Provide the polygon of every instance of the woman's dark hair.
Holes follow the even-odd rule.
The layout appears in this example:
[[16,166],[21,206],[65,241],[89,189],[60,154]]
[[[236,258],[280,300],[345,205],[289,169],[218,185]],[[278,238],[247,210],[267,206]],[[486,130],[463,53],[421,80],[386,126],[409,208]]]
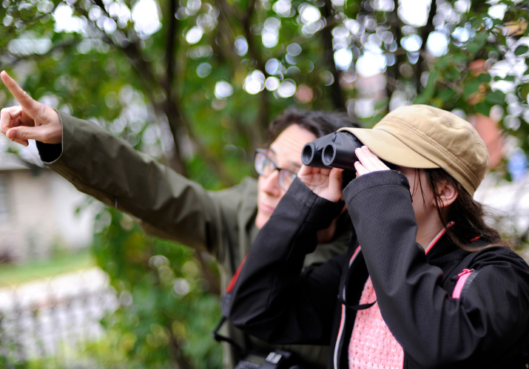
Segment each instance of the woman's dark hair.
[[312,133],[318,138],[334,132],[343,127],[355,127],[360,128],[361,126],[357,121],[346,114],[341,112],[311,111],[300,111],[294,108],[289,108],[270,123],[269,128],[270,142],[274,141],[285,129],[294,124],[296,124]]
[[[468,251],[478,251],[484,247],[473,247],[467,245],[472,240],[480,239],[487,242],[487,246],[504,246],[509,247],[509,244],[501,238],[499,232],[487,225],[484,220],[485,213],[482,205],[478,202],[462,187],[460,183],[456,180],[443,169],[425,169],[428,184],[434,195],[437,210],[442,224],[447,224],[454,221],[454,227],[447,227],[447,233],[453,242],[458,246]],[[436,190],[439,184],[446,181],[456,188],[458,195],[455,201],[448,207],[447,211],[442,211],[439,205],[442,204],[442,199]]]

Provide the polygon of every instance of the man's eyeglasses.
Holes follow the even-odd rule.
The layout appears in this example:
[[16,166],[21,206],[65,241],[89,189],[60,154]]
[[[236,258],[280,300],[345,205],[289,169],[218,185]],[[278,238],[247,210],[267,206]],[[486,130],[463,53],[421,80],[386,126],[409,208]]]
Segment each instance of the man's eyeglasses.
[[256,170],[259,175],[266,177],[273,173],[277,169],[279,173],[278,178],[280,187],[286,191],[290,186],[294,180],[297,176],[297,173],[294,171],[289,169],[279,168],[275,163],[268,155],[267,151],[262,149],[257,149],[255,153],[255,161],[254,165]]

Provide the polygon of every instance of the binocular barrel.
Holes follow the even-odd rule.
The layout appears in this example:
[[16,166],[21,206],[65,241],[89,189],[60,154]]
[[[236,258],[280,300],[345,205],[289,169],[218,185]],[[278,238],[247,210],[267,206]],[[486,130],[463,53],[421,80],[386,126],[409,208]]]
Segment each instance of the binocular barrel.
[[305,165],[320,168],[326,168],[333,167],[354,170],[354,163],[358,160],[355,154],[355,150],[363,145],[352,133],[344,132],[337,132],[326,135],[312,142],[305,145],[302,151],[302,163]]

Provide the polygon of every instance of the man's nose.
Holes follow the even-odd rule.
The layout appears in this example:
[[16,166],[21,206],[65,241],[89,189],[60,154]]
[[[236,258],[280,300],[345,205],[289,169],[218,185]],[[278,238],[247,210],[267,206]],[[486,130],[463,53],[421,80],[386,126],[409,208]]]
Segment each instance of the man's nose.
[[281,192],[281,189],[279,183],[279,172],[278,170],[274,170],[274,171],[264,178],[265,182],[263,187],[264,191],[270,194],[275,196],[279,196]]

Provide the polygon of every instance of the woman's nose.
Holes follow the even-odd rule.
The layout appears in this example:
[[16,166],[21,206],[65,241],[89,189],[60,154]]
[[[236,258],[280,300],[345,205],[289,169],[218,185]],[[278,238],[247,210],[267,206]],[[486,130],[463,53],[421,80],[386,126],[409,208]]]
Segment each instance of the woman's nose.
[[280,196],[281,190],[279,183],[279,174],[278,170],[275,170],[263,179],[266,181],[264,183],[263,190],[268,193],[276,196]]

